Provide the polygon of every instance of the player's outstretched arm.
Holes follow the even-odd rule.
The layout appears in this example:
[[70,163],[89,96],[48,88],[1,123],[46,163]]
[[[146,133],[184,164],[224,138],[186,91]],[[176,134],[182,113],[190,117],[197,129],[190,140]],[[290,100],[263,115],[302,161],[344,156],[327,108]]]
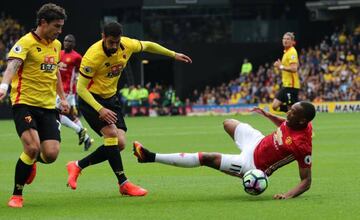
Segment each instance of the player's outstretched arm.
[[186,55],[181,53],[177,53],[166,48],[156,43],[148,41],[141,41],[142,47],[143,47],[143,51],[147,52],[152,53],[158,54],[170,57],[172,57],[176,60],[181,61],[187,63],[192,63],[192,62],[191,58]]
[[296,197],[300,195],[309,189],[310,189],[311,183],[311,168],[299,168],[299,173],[301,180],[301,181],[297,186],[286,193],[284,194],[276,194],[274,195],[274,199],[285,199],[292,198]]
[[187,63],[192,63],[192,62],[191,58],[184,54],[180,53],[175,53],[175,60],[181,61]]
[[12,59],[8,61],[7,67],[4,73],[2,81],[0,85],[0,100],[4,99],[5,95],[6,96],[9,85],[11,83],[12,79],[17,72],[20,66],[22,65],[23,61],[19,59]]
[[275,125],[279,127],[286,119],[282,117],[280,117],[265,111],[263,109],[256,107],[252,109],[249,111],[257,113],[267,118],[272,121]]

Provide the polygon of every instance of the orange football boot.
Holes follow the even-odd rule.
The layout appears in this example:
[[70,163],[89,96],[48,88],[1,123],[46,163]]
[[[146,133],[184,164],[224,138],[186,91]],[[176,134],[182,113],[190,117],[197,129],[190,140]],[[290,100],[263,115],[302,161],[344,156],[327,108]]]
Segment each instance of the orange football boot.
[[75,161],[71,161],[66,164],[68,175],[67,186],[70,186],[74,191],[77,187],[77,179],[80,173],[81,173],[81,169],[77,166]]
[[22,208],[23,206],[23,197],[20,195],[15,195],[11,196],[11,197],[8,203],[8,206],[12,208]]
[[120,188],[120,192],[122,195],[137,196],[145,196],[148,192],[147,190],[140,187],[134,184],[129,181],[127,181],[121,185]]

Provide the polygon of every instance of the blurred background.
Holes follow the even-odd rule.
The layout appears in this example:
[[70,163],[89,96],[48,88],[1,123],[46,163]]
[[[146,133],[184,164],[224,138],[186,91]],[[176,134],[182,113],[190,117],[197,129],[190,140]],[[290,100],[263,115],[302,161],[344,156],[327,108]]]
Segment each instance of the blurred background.
[[[185,114],[195,105],[223,106],[228,105],[270,103],[281,85],[281,76],[273,68],[273,62],[283,56],[282,36],[286,31],[294,32],[296,37],[296,48],[298,52],[300,64],[299,73],[302,84],[300,99],[318,103],[332,101],[360,101],[360,95],[360,45],[360,1],[356,0],[337,1],[333,0],[316,1],[284,0],[145,0],[120,1],[114,0],[91,1],[75,1],[65,0],[52,2],[58,4],[66,9],[68,17],[59,40],[63,41],[65,34],[74,34],[77,41],[76,50],[83,55],[88,47],[100,39],[101,27],[106,22],[114,20],[124,25],[124,36],[156,42],[170,49],[187,54],[194,61],[190,66],[164,57],[146,54],[134,54],[121,77],[119,87],[119,95],[124,92],[146,89],[149,94],[145,97],[136,97],[135,92],[132,96],[123,98],[130,114],[150,114],[148,107],[158,108],[154,115],[171,114],[171,106],[183,106],[176,114]],[[2,1],[0,9],[0,75],[5,70],[7,52],[20,37],[35,27],[36,12],[40,6],[49,1]],[[144,106],[148,108],[142,110],[136,107]]]

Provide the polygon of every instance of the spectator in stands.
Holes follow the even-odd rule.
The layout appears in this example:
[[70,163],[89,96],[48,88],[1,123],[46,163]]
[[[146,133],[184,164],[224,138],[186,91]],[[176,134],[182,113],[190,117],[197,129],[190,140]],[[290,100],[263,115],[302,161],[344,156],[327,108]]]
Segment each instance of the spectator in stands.
[[249,59],[245,58],[242,65],[241,70],[241,75],[244,76],[248,75],[252,70],[252,63],[247,60]]
[[172,87],[171,84],[168,89],[165,93],[164,98],[162,105],[165,107],[170,107],[171,105],[175,100],[175,92]]
[[147,88],[145,87],[141,87],[139,84],[138,86],[138,96],[142,107],[143,106],[148,107],[149,105],[148,99],[149,93]]

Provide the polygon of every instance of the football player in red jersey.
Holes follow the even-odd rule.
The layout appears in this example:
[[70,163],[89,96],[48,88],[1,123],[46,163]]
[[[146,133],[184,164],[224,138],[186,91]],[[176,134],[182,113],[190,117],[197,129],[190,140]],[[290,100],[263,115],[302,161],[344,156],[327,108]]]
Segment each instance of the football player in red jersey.
[[312,126],[311,122],[316,115],[316,111],[313,105],[308,102],[303,101],[295,103],[287,113],[287,119],[272,114],[259,108],[252,109],[252,111],[264,116],[274,123],[277,127],[276,131],[266,136],[248,124],[232,119],[228,119],[224,121],[224,129],[231,137],[242,153],[238,154],[204,153],[206,152],[164,154],[154,153],[145,148],[138,142],[134,142],[134,154],[140,163],[154,162],[181,167],[190,167],[207,166],[221,171],[234,176],[242,177],[248,170],[255,169],[259,169],[265,172],[269,176],[277,169],[295,160],[297,161],[299,169],[300,183],[296,186],[287,192],[274,195],[274,199],[286,199],[298,196],[308,190],[311,185],[311,169],[312,139]]
[[[90,138],[78,117],[77,118],[76,97],[76,84],[81,61],[82,57],[79,53],[74,50],[76,42],[74,35],[70,34],[65,36],[63,44],[65,49],[60,51],[60,58],[59,69],[63,84],[64,91],[69,104],[70,104],[70,114],[60,114],[60,122],[67,127],[72,128],[78,134],[79,138],[79,145],[84,144],[84,150],[87,151],[91,146],[93,141],[94,140]],[[60,100],[57,96],[57,107],[59,103],[60,105]]]

